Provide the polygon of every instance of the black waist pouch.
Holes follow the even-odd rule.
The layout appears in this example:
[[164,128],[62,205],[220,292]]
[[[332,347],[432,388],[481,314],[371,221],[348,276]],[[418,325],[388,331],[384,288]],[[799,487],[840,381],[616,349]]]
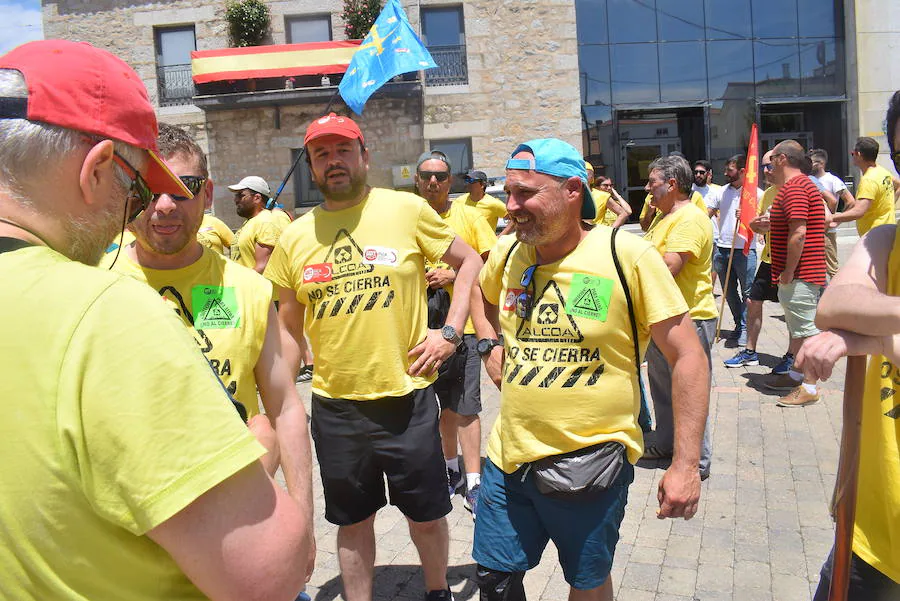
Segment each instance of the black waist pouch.
[[546,457],[530,463],[529,468],[532,473],[536,487],[542,494],[566,500],[572,500],[576,498],[589,498],[608,489],[617,479],[626,460],[624,445],[617,441],[610,441],[568,453]]

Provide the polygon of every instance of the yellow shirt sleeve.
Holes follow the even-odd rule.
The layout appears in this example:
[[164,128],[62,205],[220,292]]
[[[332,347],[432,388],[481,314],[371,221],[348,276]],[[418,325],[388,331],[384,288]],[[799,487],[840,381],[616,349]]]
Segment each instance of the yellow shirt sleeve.
[[[286,249],[281,240],[275,247],[271,254],[263,275],[268,280],[275,286],[297,290],[300,283],[295,277],[291,262]],[[302,301],[302,297],[297,295],[298,300]]]
[[688,306],[660,254],[653,246],[649,246],[637,257],[629,286],[630,292],[634,298],[634,305],[638,327],[647,333],[651,325],[662,322],[672,317],[688,312]]
[[426,259],[433,263],[439,262],[446,253],[455,238],[453,231],[430,205],[422,201],[416,228],[416,241]]
[[700,224],[696,221],[688,219],[681,219],[669,232],[665,240],[666,247],[665,252],[681,253],[684,252],[689,253],[696,258],[700,256],[702,248],[702,243],[704,232]]
[[863,177],[860,182],[856,197],[870,200],[871,201],[876,199],[880,190],[880,187],[878,183],[874,178],[868,177]]
[[277,244],[280,234],[280,230],[276,223],[271,218],[266,220],[258,220],[256,225],[255,238],[255,244],[273,247]]
[[229,248],[234,243],[234,235],[230,228],[225,223],[219,219],[214,217],[213,222],[216,233],[217,232],[223,243],[223,247]]
[[492,304],[499,305],[500,296],[502,288],[502,276],[510,250],[516,239],[514,235],[507,235],[499,238],[495,245],[479,275],[479,280],[484,297]]
[[241,421],[230,400],[183,324],[149,288],[124,276],[99,297],[71,336],[59,381],[59,424],[62,440],[72,447],[84,493],[99,515],[139,536],[159,525],[207,491],[259,458],[265,451]]
[[489,224],[484,216],[479,214],[470,224],[470,228],[472,233],[472,239],[475,244],[473,247],[479,255],[489,251],[495,246],[497,239],[494,229]]

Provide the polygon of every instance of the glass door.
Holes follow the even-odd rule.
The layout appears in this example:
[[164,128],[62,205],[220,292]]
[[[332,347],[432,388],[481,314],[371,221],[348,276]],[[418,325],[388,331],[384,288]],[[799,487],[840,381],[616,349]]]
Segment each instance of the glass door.
[[667,138],[669,139],[631,140],[621,146],[621,156],[623,160],[624,186],[623,195],[633,209],[632,221],[637,221],[643,206],[646,195],[645,186],[649,176],[649,165],[657,158],[681,149],[681,142],[679,138]]

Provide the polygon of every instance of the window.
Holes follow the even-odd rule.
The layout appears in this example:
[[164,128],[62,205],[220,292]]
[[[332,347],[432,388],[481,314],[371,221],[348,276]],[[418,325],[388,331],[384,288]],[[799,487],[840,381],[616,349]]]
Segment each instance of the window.
[[191,70],[191,51],[196,50],[195,30],[194,25],[177,27],[161,28],[155,29],[155,37],[159,106],[169,106],[190,104],[194,93],[194,87]]
[[289,44],[295,43],[326,42],[332,40],[332,34],[331,19],[330,15],[321,15],[319,16],[285,16],[285,24],[286,42]]
[[[295,207],[312,207],[317,205],[324,201],[324,197],[315,184],[312,177],[309,165],[305,159],[300,160],[294,172],[291,176],[295,199]],[[292,161],[296,161],[298,155],[302,149],[292,149]]]
[[421,8],[421,16],[424,42],[438,67],[425,70],[426,85],[432,86],[455,85],[466,85],[468,80],[464,24],[462,6],[455,7]]
[[430,149],[441,151],[447,156],[451,166],[451,172],[456,176],[451,179],[451,193],[462,193],[466,191],[464,179],[464,174],[469,170],[473,169],[471,138],[465,138],[462,139],[433,140],[430,144]]

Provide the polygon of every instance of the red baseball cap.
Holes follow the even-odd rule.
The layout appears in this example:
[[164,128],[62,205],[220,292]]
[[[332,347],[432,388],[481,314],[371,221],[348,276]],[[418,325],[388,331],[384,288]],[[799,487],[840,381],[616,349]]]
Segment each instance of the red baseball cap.
[[308,127],[305,136],[304,145],[308,144],[311,140],[327,135],[337,135],[351,139],[359,139],[364,145],[365,143],[363,135],[359,127],[353,120],[348,117],[339,116],[332,112],[311,123]]
[[28,98],[0,97],[0,118],[18,118],[44,123],[120,141],[148,151],[150,159],[141,175],[153,192],[192,197],[191,193],[157,154],[157,120],[143,83],[132,68],[115,55],[86,43],[61,40],[42,40],[23,44],[0,57],[0,69],[12,69],[21,72],[28,89]]

